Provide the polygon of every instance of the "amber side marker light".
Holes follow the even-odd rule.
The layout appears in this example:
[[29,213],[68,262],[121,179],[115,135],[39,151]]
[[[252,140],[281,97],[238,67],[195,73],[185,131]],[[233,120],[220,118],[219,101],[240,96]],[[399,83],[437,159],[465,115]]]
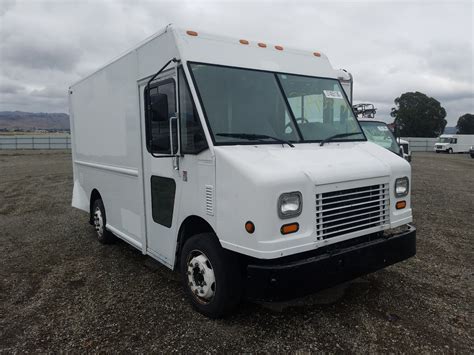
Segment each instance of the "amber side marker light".
[[396,204],[396,209],[402,209],[406,207],[406,201],[398,201]]
[[247,232],[251,234],[254,233],[255,229],[255,226],[253,222],[249,221],[248,220],[245,224],[245,228]]
[[297,223],[289,223],[291,224],[286,224],[281,227],[281,234],[285,235],[288,234],[297,232],[299,229],[299,224]]
[[189,31],[186,31],[187,34],[191,36],[198,36],[198,33],[197,32],[188,30]]

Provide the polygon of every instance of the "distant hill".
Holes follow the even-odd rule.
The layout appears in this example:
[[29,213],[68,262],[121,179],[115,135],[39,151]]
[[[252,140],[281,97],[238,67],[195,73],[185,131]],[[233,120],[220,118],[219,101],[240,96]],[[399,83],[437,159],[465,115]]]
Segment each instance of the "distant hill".
[[42,129],[47,130],[70,130],[69,119],[69,115],[64,113],[34,113],[18,111],[0,111],[0,129],[6,129],[13,130],[11,129],[28,130],[38,130]]

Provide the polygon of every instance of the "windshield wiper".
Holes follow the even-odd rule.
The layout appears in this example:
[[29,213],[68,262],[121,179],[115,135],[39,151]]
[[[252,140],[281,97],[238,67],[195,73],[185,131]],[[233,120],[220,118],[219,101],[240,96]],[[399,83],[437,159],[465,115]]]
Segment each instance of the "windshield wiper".
[[294,145],[288,141],[278,138],[271,136],[260,134],[235,133],[217,133],[216,136],[230,137],[251,140],[273,139],[273,140],[282,144],[286,144],[294,149]]
[[324,144],[333,140],[336,138],[340,138],[354,135],[361,134],[363,134],[360,132],[355,132],[351,133],[347,133],[337,134],[329,137],[325,139],[320,142],[320,146],[323,146]]

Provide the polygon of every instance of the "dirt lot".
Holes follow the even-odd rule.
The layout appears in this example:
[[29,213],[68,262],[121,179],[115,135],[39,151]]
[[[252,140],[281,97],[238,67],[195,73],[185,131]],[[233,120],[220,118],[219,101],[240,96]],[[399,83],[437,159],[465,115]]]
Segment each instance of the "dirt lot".
[[413,201],[415,225],[418,229],[418,253],[416,257],[355,281],[347,286],[285,305],[263,305],[244,303],[236,315],[224,320],[209,320],[193,311],[184,299],[177,276],[122,242],[105,247],[96,241],[86,213],[70,208],[72,185],[71,156],[64,152],[0,152],[0,352],[114,351],[161,352],[282,352],[292,350],[342,352],[444,352],[474,353],[473,312],[474,160],[465,155],[415,154],[413,164]]

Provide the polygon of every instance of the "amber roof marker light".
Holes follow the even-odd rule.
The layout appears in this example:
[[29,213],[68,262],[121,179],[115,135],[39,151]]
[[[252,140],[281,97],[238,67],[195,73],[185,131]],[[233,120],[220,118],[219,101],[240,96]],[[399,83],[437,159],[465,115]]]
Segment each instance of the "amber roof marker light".
[[187,34],[191,36],[198,36],[198,33],[194,31],[189,30],[185,32],[187,33],[185,34]]
[[321,53],[319,52],[313,52],[313,55],[317,57],[321,57]]
[[239,42],[240,43],[246,45],[250,44],[249,43],[249,41],[244,39],[240,39]]
[[264,43],[260,42],[259,44],[258,42],[258,46],[262,48],[266,48],[268,46]]
[[285,49],[281,46],[279,45],[278,44],[277,46],[276,44],[275,49],[282,51]]

